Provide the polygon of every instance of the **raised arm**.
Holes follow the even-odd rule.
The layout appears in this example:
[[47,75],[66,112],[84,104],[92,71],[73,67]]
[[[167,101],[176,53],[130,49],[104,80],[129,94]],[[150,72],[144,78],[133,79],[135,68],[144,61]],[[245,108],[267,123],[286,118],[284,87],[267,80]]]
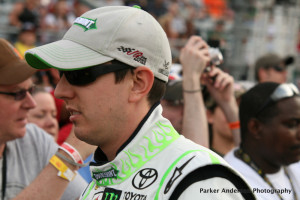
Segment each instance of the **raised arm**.
[[240,143],[240,130],[238,124],[239,124],[238,107],[234,94],[234,80],[232,76],[227,73],[223,72],[220,68],[213,67],[211,71],[206,74],[203,78],[204,83],[206,86],[210,94],[224,113],[226,117],[227,121],[233,125],[235,124],[236,127],[232,127],[231,129],[233,136],[235,145],[238,146]]
[[183,123],[183,127],[182,134],[186,137],[203,146],[208,147],[209,145],[208,128],[208,124],[205,112],[205,108],[203,100],[201,87],[200,84],[200,78],[203,72],[203,71],[210,59],[208,50],[208,46],[204,40],[200,37],[196,36],[192,36],[181,50],[180,55],[180,61],[182,65],[183,69],[183,88],[184,106]]

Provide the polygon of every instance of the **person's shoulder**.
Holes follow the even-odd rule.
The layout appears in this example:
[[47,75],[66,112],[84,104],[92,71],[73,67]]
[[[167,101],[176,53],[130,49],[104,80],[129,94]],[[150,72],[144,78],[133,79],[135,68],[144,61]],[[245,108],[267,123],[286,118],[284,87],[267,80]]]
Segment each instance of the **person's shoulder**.
[[214,162],[212,163],[217,163],[222,162],[220,163],[225,163],[223,158],[211,150],[192,141],[193,140],[188,139],[183,136],[180,136],[174,143],[172,147],[174,152],[178,154],[186,153],[184,154],[191,153],[196,154],[196,159],[201,159],[203,162],[206,161],[209,163]]
[[237,148],[233,148],[233,149],[229,151],[229,152],[224,155],[224,159],[228,162],[235,160],[236,160],[236,157],[234,156],[234,152],[236,149]]
[[[287,168],[290,172],[295,173],[295,175],[300,171],[300,161],[297,162],[292,164],[290,164]],[[297,177],[297,180],[298,178],[300,182],[300,177],[299,176],[294,176]]]
[[245,168],[245,166],[247,166],[243,161],[236,157],[234,152],[238,149],[236,148],[235,148],[230,151],[224,156],[224,160],[231,165],[231,166],[239,171],[241,169]]
[[53,137],[47,133],[42,129],[40,128],[36,125],[32,123],[28,123],[26,126],[26,133],[23,139],[26,140],[33,142],[53,143],[56,143]]
[[191,172],[184,177],[176,187],[173,191],[170,199],[178,199],[182,194],[186,195],[186,193],[192,193],[192,191],[198,191],[194,195],[205,196],[205,193],[210,193],[210,195],[215,192],[217,197],[228,196],[232,196],[241,197],[239,199],[246,199],[248,200],[255,199],[255,197],[251,191],[251,189],[242,177],[236,173],[231,169],[223,165],[211,164],[213,165],[208,165],[200,167]]

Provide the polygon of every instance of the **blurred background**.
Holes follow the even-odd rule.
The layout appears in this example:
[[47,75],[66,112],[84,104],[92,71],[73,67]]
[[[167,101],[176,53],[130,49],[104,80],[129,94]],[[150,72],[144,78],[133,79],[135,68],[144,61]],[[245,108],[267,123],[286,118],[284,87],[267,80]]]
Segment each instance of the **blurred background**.
[[129,5],[127,6],[138,5],[144,10],[152,14],[159,22],[165,30],[167,34],[171,44],[174,63],[179,63],[178,57],[180,49],[191,35],[199,35],[208,42],[210,46],[219,48],[222,52],[224,57],[224,61],[219,67],[234,76],[235,80],[254,82],[254,65],[257,58],[264,54],[269,52],[276,53],[281,56],[293,56],[295,60],[291,67],[288,68],[288,79],[299,87],[300,85],[300,0],[249,0],[245,1],[241,0],[0,0],[0,37],[5,38],[12,42],[23,54],[27,49],[61,39],[65,32],[71,25],[74,19],[90,9],[103,6]]

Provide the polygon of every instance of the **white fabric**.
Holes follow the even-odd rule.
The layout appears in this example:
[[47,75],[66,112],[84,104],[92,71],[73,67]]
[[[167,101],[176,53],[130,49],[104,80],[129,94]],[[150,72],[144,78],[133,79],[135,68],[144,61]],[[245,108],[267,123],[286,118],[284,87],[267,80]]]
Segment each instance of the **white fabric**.
[[[118,154],[114,160],[103,164],[91,164],[90,169],[93,180],[81,196],[81,200],[108,199],[130,199],[165,200],[169,199],[176,187],[188,174],[201,167],[208,165],[217,164],[232,170],[232,172],[237,174],[222,158],[210,150],[195,143],[179,135],[172,126],[168,120],[162,117],[162,108],[160,105],[156,107],[137,134],[123,150]],[[228,186],[218,182],[219,179],[209,179],[205,182],[208,186],[223,188]],[[191,200],[193,195],[197,196],[200,192],[193,188],[190,190],[195,192],[186,197],[182,197],[181,199]],[[231,193],[224,195],[230,199],[241,199],[238,195]],[[97,153],[95,153],[94,159],[97,160]],[[224,200],[222,195],[217,199]]]
[[[272,189],[261,177],[257,172],[244,162],[236,157],[235,157],[234,153],[235,149],[226,154],[224,158],[231,166],[242,174],[252,188],[253,191],[259,200],[281,200],[276,193],[272,194],[271,189]],[[300,197],[300,178],[299,174],[300,170],[300,162],[288,166],[287,169],[290,177],[291,177],[293,185],[296,191],[298,198]],[[280,185],[284,186],[282,194],[287,198],[284,199],[293,199],[293,195],[292,191],[289,191],[289,186],[285,184],[288,180],[285,176],[282,176],[279,171],[279,174],[275,174],[276,179],[275,183],[278,188],[279,182],[283,182]],[[273,177],[271,174],[270,179],[270,183],[274,183]]]
[[182,193],[178,199],[179,200],[190,200],[195,199],[213,200],[217,200],[238,199],[243,199],[243,198],[241,194],[232,183],[225,179],[221,178],[214,178],[210,179],[195,183],[189,187]]
[[[267,177],[271,182],[274,187],[280,189],[285,189],[292,190],[291,184],[287,176],[286,176],[283,168],[281,168],[278,173],[272,174],[268,174],[266,175]],[[293,193],[282,193],[281,196],[282,196],[284,200],[294,200],[293,195]]]
[[[52,67],[62,69],[79,69],[96,65],[115,59],[134,67],[142,66],[146,66],[150,68],[156,77],[166,82],[168,81],[169,69],[171,65],[171,52],[168,39],[164,31],[158,22],[148,13],[138,8],[123,6],[108,6],[94,9],[85,13],[80,17],[76,19],[71,27],[64,36],[62,40],[52,43],[31,49],[25,53],[25,58],[30,65],[36,68],[47,68]],[[41,61],[47,65],[47,66],[41,64]]]

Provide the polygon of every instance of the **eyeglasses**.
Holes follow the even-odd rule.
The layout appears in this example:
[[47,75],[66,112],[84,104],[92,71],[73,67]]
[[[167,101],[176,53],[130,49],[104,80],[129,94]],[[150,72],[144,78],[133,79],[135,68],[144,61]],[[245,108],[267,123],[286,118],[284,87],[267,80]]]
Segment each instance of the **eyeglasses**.
[[14,99],[17,101],[23,100],[26,96],[28,91],[31,95],[34,91],[35,86],[33,86],[31,87],[30,88],[26,90],[27,89],[23,89],[17,92],[1,92],[0,90],[0,94],[11,95],[9,96],[14,96]]
[[299,95],[299,91],[297,87],[294,84],[290,83],[283,83],[285,84],[280,84],[273,92],[270,96],[265,102],[258,110],[255,115],[256,117],[269,105],[273,102],[276,102],[282,99],[292,97],[298,95]]
[[113,59],[112,64],[106,64],[98,65],[90,67],[84,69],[68,71],[59,71],[60,73],[60,77],[65,76],[67,80],[71,85],[82,86],[87,85],[93,82],[101,75],[125,69],[133,68],[132,67],[126,64],[114,60]]

